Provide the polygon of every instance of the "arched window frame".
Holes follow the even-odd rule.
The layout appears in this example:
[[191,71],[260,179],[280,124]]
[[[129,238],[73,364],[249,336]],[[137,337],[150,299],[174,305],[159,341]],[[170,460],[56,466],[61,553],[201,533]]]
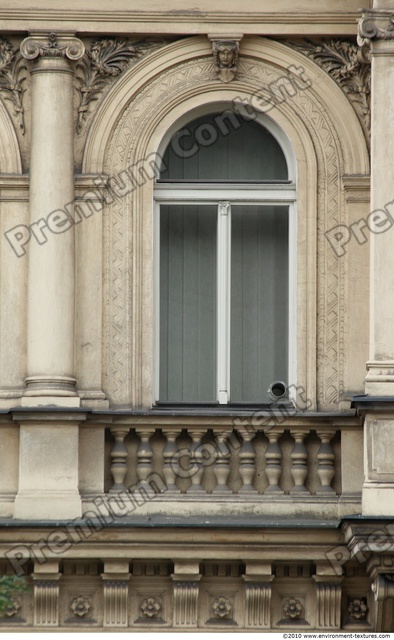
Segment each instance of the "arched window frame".
[[[297,368],[297,186],[297,170],[295,157],[292,146],[287,136],[274,120],[265,114],[255,112],[253,119],[267,130],[276,140],[281,148],[287,163],[288,171],[288,182],[280,184],[272,182],[256,183],[235,182],[224,184],[220,182],[163,182],[159,180],[154,184],[153,233],[154,267],[153,272],[154,311],[153,362],[153,405],[159,402],[160,372],[160,314],[159,309],[160,283],[160,205],[167,204],[217,204],[224,207],[229,203],[234,204],[285,205],[289,206],[288,251],[288,307],[289,311],[288,324],[288,378],[285,382],[288,386],[288,397],[291,402],[296,402]],[[229,361],[230,343],[229,310],[230,302],[229,295],[226,300],[218,294],[218,325],[227,329],[218,336],[218,395],[217,400],[220,405],[227,405],[229,401],[230,385],[230,370]],[[201,116],[231,109],[232,105],[227,103],[212,103],[195,111],[185,114],[177,120],[163,138],[158,150],[159,157],[163,157],[172,136],[184,126]],[[222,262],[230,260],[225,248],[219,249]],[[224,233],[229,234],[232,228],[228,225]],[[219,266],[218,281],[223,277]],[[223,292],[225,287],[218,287]]]

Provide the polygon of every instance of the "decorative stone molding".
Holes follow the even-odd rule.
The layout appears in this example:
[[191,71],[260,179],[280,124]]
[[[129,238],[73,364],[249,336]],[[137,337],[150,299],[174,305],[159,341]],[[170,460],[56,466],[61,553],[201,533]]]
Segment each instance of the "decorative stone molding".
[[239,48],[239,41],[235,39],[212,39],[212,48],[215,67],[218,77],[222,82],[227,83],[233,80],[236,74],[238,68]]
[[358,115],[368,142],[370,137],[371,117],[371,76],[370,63],[364,52],[363,55],[355,42],[343,40],[334,40],[319,42],[305,40],[301,42],[288,42],[289,45],[311,58],[334,79],[348,97]]
[[28,60],[33,60],[39,57],[50,58],[66,58],[72,61],[77,61],[84,55],[85,49],[84,45],[81,40],[75,37],[71,34],[66,34],[58,35],[54,33],[38,33],[29,36],[22,41],[20,49],[23,57]]
[[350,619],[356,621],[365,620],[368,612],[368,607],[366,602],[367,602],[366,598],[352,598],[349,602],[347,609]]
[[70,605],[70,609],[73,615],[77,617],[82,617],[87,616],[91,608],[91,604],[89,599],[83,597],[83,596],[79,596],[73,600]]
[[289,618],[293,620],[301,618],[302,610],[303,612],[303,607],[301,603],[298,599],[292,597],[286,600],[283,605],[283,614],[285,618]]
[[93,102],[97,102],[105,91],[109,88],[114,79],[121,75],[124,71],[146,54],[166,44],[165,40],[132,41],[113,38],[106,38],[93,42],[89,50],[77,66],[76,73],[76,78],[80,101],[78,109],[77,132],[81,132],[86,121],[91,112]]
[[25,73],[27,69],[26,63],[23,57],[19,51],[13,49],[12,44],[8,41],[4,39],[0,39],[0,95],[4,95],[5,100],[11,103],[12,107],[12,114],[18,124],[23,136],[25,132],[24,109],[22,102],[23,92],[23,83],[26,79]]

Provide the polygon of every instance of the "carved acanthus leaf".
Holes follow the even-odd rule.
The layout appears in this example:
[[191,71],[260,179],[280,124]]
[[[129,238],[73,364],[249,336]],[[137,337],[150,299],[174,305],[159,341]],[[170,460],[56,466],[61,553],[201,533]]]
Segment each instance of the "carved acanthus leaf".
[[320,43],[305,40],[301,42],[288,42],[289,45],[311,58],[331,76],[348,96],[352,103],[359,118],[369,139],[371,111],[370,113],[371,80],[370,65],[355,42],[340,40],[334,40],[319,42]]
[[147,53],[164,45],[166,41],[160,40],[132,41],[106,38],[93,42],[89,50],[77,65],[76,76],[80,98],[80,102],[78,110],[77,133],[81,131],[90,112],[92,103],[98,100],[114,78],[118,76]]
[[27,67],[26,62],[18,50],[14,50],[11,43],[4,39],[0,39],[0,94],[4,93],[4,99],[8,101],[12,104],[12,113],[16,120],[20,128],[23,135],[25,134],[24,110],[22,102],[23,92],[22,84],[26,77]]

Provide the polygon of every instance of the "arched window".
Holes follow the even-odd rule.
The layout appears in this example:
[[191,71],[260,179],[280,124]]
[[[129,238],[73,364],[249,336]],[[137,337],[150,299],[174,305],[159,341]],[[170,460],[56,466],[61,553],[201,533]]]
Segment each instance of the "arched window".
[[155,401],[161,403],[265,404],[269,402],[268,387],[275,379],[290,383],[292,363],[289,311],[294,294],[289,295],[294,258],[290,237],[295,234],[294,214],[295,186],[290,164],[271,123],[269,129],[253,118],[244,118],[231,110],[199,117],[177,131],[172,137],[164,153],[162,171],[155,188],[156,212],[156,290],[157,312]]

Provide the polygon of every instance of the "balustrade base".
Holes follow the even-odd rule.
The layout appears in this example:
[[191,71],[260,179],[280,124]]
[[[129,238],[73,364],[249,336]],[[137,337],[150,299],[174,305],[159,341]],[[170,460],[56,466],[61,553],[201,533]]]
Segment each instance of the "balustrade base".
[[[191,494],[185,494],[166,491],[160,494],[155,494],[151,491],[131,496],[129,506],[125,505],[125,496],[123,492],[119,499],[120,509],[116,507],[116,493],[104,494],[99,499],[106,507],[101,507],[99,515],[103,515],[105,508],[111,522],[133,522],[133,519],[155,517],[180,518],[197,517],[201,519],[218,516],[231,517],[237,516],[244,517],[273,517],[319,519],[331,519],[338,520],[344,515],[361,513],[361,497],[344,499],[339,500],[338,495],[331,496],[325,495],[323,501],[320,497],[301,494],[284,495],[244,494],[240,495],[234,494],[227,495],[195,493]],[[96,505],[89,495],[83,498],[83,513],[89,512],[89,518],[97,511]]]

